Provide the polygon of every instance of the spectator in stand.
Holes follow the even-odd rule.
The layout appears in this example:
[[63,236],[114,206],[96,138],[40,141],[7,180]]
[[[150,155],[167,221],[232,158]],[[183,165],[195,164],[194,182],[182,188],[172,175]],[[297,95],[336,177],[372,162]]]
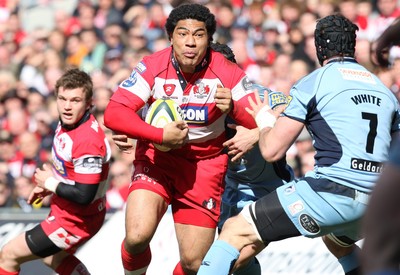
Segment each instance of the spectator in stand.
[[167,17],[164,11],[163,6],[162,4],[156,1],[153,1],[150,5],[148,9],[148,22],[144,29],[146,30],[145,35],[147,39],[150,43],[149,48],[152,48],[154,40],[160,37],[164,36],[165,33],[164,28]]
[[6,119],[3,125],[4,129],[6,129],[10,132],[13,137],[14,138],[18,138],[19,135],[29,130],[29,122],[30,118],[27,112],[24,108],[16,108],[8,110],[6,117]]
[[[13,202],[12,198],[13,198],[12,194],[12,190],[11,187],[8,182],[5,175],[1,172],[0,173],[0,207],[13,207]],[[4,163],[0,163],[1,166]]]
[[140,50],[147,49],[148,41],[148,40],[145,35],[143,29],[134,25],[133,25],[129,28],[128,33],[128,37],[127,48],[134,51],[135,52],[139,52]]
[[369,70],[374,71],[376,67],[373,63],[371,57],[371,43],[368,39],[360,38],[361,39],[357,39],[356,50],[356,57],[358,62]]
[[104,113],[104,112],[109,101],[113,93],[111,90],[103,86],[104,87],[99,87],[94,90],[94,112],[97,113]]
[[14,52],[20,47],[27,35],[27,34],[22,28],[20,18],[17,7],[15,9],[11,9],[7,10],[11,12],[6,20],[4,24],[4,28],[0,28],[0,41],[1,41],[9,47],[10,51]]
[[112,23],[104,27],[102,39],[107,47],[107,50],[117,50],[121,52],[124,50],[126,41],[125,36],[125,32],[121,25],[116,23]]
[[267,62],[272,65],[275,60],[277,55],[281,53],[283,50],[283,48],[279,40],[281,29],[285,27],[283,26],[283,22],[282,22],[275,20],[268,20],[268,19],[263,23],[262,28],[263,38],[268,48],[268,57]]
[[301,1],[293,0],[282,0],[279,6],[279,9],[280,19],[285,23],[286,27],[285,32],[289,31],[292,25],[299,21],[301,16],[305,11],[305,6]]
[[49,159],[49,151],[41,149],[40,138],[37,134],[29,131],[25,131],[25,132],[19,135],[16,141],[17,143],[18,149],[14,158],[9,163],[10,172],[13,177],[16,178],[20,176],[24,176],[28,178],[33,180],[33,176],[37,167],[39,167]]
[[369,30],[369,35],[368,37],[370,41],[375,41],[400,15],[400,9],[399,4],[397,0],[377,0],[376,4],[378,12],[378,15],[374,17],[371,21],[371,27]]
[[289,81],[291,84],[292,85],[303,77],[310,73],[311,71],[308,65],[304,60],[299,59],[295,59],[290,63],[289,74]]
[[71,33],[71,35],[77,33],[81,32],[83,30],[90,30],[94,29],[99,36],[101,36],[101,29],[98,29],[95,25],[95,21],[94,19],[96,14],[96,10],[95,6],[91,2],[91,0],[79,0],[75,10],[74,10],[73,14],[74,18],[77,22],[79,27],[79,29]]
[[104,62],[105,52],[106,54],[107,49],[106,45],[102,42],[94,29],[89,29],[87,30],[82,30],[80,33],[80,39],[87,51],[87,54],[83,58],[80,64],[79,68],[84,71],[90,74],[91,73],[97,70],[102,70]]
[[253,1],[247,8],[247,20],[249,24],[248,33],[249,31],[249,38],[254,41],[262,40],[263,38],[263,31],[262,27],[264,22],[267,18],[263,8],[263,2],[259,1]]
[[[15,156],[17,149],[12,136],[7,130],[1,129],[0,132],[0,161],[3,162],[7,163],[7,167],[8,165],[8,162],[12,160]],[[8,166],[7,169],[7,173],[9,173],[9,168]]]
[[64,10],[65,9],[59,9],[54,12],[54,21],[55,27],[54,25],[54,30],[59,32],[63,34],[66,37],[74,33],[76,33],[80,31],[80,27],[78,22],[75,17],[72,16],[69,12]]
[[320,1],[315,1],[318,3],[315,8],[314,10],[310,10],[310,11],[315,13],[316,14],[318,18],[323,18],[329,15],[333,14],[338,11],[337,2],[339,1],[335,0],[318,0]]
[[[26,98],[23,97],[18,94],[18,90],[14,89],[12,89],[7,92],[0,102],[2,103],[7,116],[8,116],[10,112],[22,110],[25,111],[26,102]],[[10,125],[11,123],[7,124],[5,124],[4,127],[11,127],[14,125]],[[18,125],[15,126],[18,127]]]
[[[2,69],[1,71],[0,69],[0,101],[2,100],[7,93],[9,91],[16,88],[17,86],[17,80],[14,74],[10,71],[6,69]],[[0,115],[5,115],[3,114],[0,111]]]
[[94,25],[97,29],[102,30],[108,25],[116,23],[116,24],[123,25],[123,22],[122,15],[119,10],[118,10],[114,7],[113,0],[98,0],[97,2],[96,11],[94,19]]
[[138,3],[134,5],[133,5],[129,8],[125,14],[123,19],[128,28],[137,27],[140,29],[144,29],[147,24],[148,18],[148,10],[146,6],[142,3]]
[[103,69],[102,70],[104,74],[105,74],[107,78],[111,78],[114,75],[121,69],[126,66],[125,65],[123,58],[123,54],[122,50],[116,49],[112,49],[110,50],[109,50],[105,53]]
[[218,26],[216,32],[216,41],[222,44],[227,44],[232,41],[231,29],[236,19],[236,16],[234,12],[232,4],[227,2],[222,2],[218,9],[217,10],[216,18]]
[[78,68],[81,64],[83,62],[83,58],[87,55],[88,51],[88,50],[82,42],[79,34],[72,34],[67,38],[66,45],[66,65]]

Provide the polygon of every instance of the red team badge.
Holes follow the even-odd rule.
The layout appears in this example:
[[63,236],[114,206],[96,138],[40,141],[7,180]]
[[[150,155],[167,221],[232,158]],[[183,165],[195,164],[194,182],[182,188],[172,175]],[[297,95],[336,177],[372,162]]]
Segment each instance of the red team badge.
[[175,86],[176,88],[175,84],[164,84],[163,87],[164,91],[167,96],[171,96],[174,92],[175,90]]
[[194,94],[197,98],[201,98],[205,97],[209,94],[210,90],[210,87],[208,85],[204,85],[206,84],[200,82],[200,83],[194,86],[193,88]]

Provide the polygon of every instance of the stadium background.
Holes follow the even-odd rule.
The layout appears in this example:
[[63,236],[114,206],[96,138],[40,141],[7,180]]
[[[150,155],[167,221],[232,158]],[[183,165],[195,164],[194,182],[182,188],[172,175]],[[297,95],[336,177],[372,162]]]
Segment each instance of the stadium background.
[[[259,33],[250,23],[245,20],[249,13],[248,9],[254,1],[230,0],[236,12],[242,4],[243,11],[225,31],[217,34],[221,37],[235,33],[233,40],[229,43],[236,52],[238,61],[246,68],[246,72],[257,80],[261,75],[260,71],[267,68],[276,73],[282,73],[269,79],[265,74],[260,81],[275,81],[262,83],[271,88],[285,92],[291,87],[286,78],[282,81],[281,76],[288,77],[293,81],[301,77],[293,70],[289,69],[289,65],[298,64],[299,58],[316,65],[316,60],[310,60],[304,52],[296,56],[294,51],[291,59],[281,53],[293,49],[295,40],[289,40],[291,34],[285,28],[283,15],[272,11],[274,4],[279,3],[291,4],[298,2],[309,9],[316,8],[316,3],[341,6],[342,3],[372,4],[371,14],[364,14],[361,9],[347,9],[355,12],[354,18],[363,28],[359,36],[357,58],[365,66],[371,68],[370,48],[373,40],[367,33],[379,36],[380,31],[373,31],[375,26],[380,26],[381,30],[388,25],[395,14],[400,14],[398,1],[392,16],[385,16],[375,7],[378,1],[390,2],[390,0],[356,1],[324,0],[278,0],[258,1],[264,3],[265,19],[261,29],[263,34],[274,35],[278,34],[276,42],[282,52],[269,52],[267,63],[249,60],[256,57],[256,52],[252,51],[249,58],[243,61],[242,53],[246,51],[237,47],[243,44],[239,41],[246,30],[249,48],[265,49],[266,41],[259,39]],[[72,15],[79,3],[85,5],[96,4],[101,0],[0,0],[0,67],[0,71],[13,70],[13,56],[8,61],[1,53],[15,42],[6,40],[6,31],[10,26],[6,6],[10,2],[19,2],[17,14],[21,25],[12,27],[24,31],[29,39],[17,46],[30,48],[29,41],[35,46],[46,44],[45,51],[52,50],[49,41],[51,29],[60,27],[57,20],[63,19],[62,15]],[[313,240],[302,238],[295,238],[272,244],[259,256],[265,274],[316,274],[342,274],[341,269],[319,239]],[[108,213],[107,221],[102,229],[92,240],[79,250],[77,256],[83,260],[93,275],[123,274],[120,256],[120,246],[124,231],[123,210]],[[153,260],[149,269],[148,275],[169,275],[178,260],[178,252],[173,230],[171,214],[167,212],[152,242]],[[8,240],[44,218],[48,212],[47,208],[37,209],[28,213],[17,206],[11,209],[0,207],[0,247]],[[290,150],[289,161],[301,176],[301,168],[309,169],[313,163],[306,163],[306,156],[312,156],[313,152],[309,152],[310,144],[309,135],[300,135],[295,147]],[[381,71],[377,68],[373,68],[393,92],[399,95],[400,77],[400,51],[394,47],[392,55],[393,66],[388,71]],[[54,273],[37,261],[23,265],[21,275],[50,275]],[[306,21],[310,14],[304,11],[297,25],[292,25],[292,30],[300,30],[303,41],[308,41],[314,26]],[[170,8],[169,3],[180,1],[155,0],[113,0],[114,3],[121,2],[143,3],[146,7],[155,2],[161,3],[166,13]],[[119,71],[126,75],[132,68],[131,64],[122,64],[123,68],[113,75],[107,75],[107,85],[113,79],[117,83]],[[8,124],[8,117],[0,112],[0,132],[9,132],[14,135]],[[31,79],[17,79],[21,82],[27,81],[25,88],[33,88],[41,93],[36,77]],[[14,99],[15,95],[11,94],[0,98],[0,110],[5,107],[9,99]],[[111,50],[104,56],[112,60],[118,57],[118,52]],[[8,161],[3,159],[3,151],[0,149],[0,174],[3,174],[3,165]],[[48,67],[39,64],[38,76],[43,77]],[[216,7],[215,3],[225,2],[199,0],[200,3],[210,3],[210,7]],[[93,71],[96,84],[102,79],[98,78],[98,71]],[[18,137],[14,136],[13,145],[18,148]],[[51,111],[47,109],[47,118],[52,119]],[[118,152],[114,151],[115,160],[119,157]],[[38,119],[31,114],[30,121]],[[372,31],[368,31],[365,27],[372,27]],[[279,64],[285,58],[287,63]],[[56,19],[56,11],[64,11],[58,14]],[[308,27],[303,29],[303,21]],[[33,131],[31,127],[24,130]],[[4,84],[1,78],[0,87]],[[16,86],[17,92],[21,88]],[[34,55],[40,54],[34,51]],[[111,85],[110,89],[116,87]],[[315,58],[314,53],[310,54]],[[303,46],[303,50],[308,48]]]

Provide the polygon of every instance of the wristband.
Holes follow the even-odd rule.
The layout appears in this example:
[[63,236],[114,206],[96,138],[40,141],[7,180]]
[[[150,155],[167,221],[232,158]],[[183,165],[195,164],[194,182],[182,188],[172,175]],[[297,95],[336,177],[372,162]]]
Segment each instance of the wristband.
[[276,117],[268,111],[271,109],[270,106],[266,105],[260,109],[255,118],[256,123],[260,131],[265,128],[268,127],[272,128],[275,124],[276,120]]
[[53,177],[50,177],[46,179],[44,183],[44,187],[48,190],[54,193],[56,193],[56,189],[59,183],[59,181]]

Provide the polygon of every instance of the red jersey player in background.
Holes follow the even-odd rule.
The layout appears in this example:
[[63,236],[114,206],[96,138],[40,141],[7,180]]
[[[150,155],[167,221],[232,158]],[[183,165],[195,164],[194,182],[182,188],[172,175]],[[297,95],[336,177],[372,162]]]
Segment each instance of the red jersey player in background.
[[[238,123],[250,128],[257,126],[243,108],[248,105],[248,97],[254,95],[249,80],[239,66],[229,61],[220,53],[211,50],[209,46],[216,28],[215,18],[208,8],[199,4],[184,4],[172,10],[166,22],[166,30],[172,46],[144,58],[134,69],[129,78],[122,82],[112,97],[105,111],[105,125],[119,135],[124,135],[138,140],[134,164],[135,170],[126,207],[126,218],[125,223],[126,235],[121,247],[122,258],[125,274],[145,274],[151,259],[150,242],[162,217],[171,204],[181,260],[174,269],[173,274],[196,274],[202,259],[213,241],[220,210],[221,197],[224,187],[224,178],[227,167],[227,155],[222,153],[223,143],[226,139],[224,122],[228,112]],[[178,103],[185,114],[185,120],[168,123],[164,128],[157,128],[145,123],[137,113],[141,108],[159,98],[169,98]],[[158,151],[152,143],[161,144],[174,150],[166,152]],[[232,103],[224,95],[232,91]]]
[[56,83],[55,92],[60,121],[53,141],[52,154],[52,166],[44,164],[42,169],[37,168],[34,176],[37,185],[28,199],[28,203],[36,203],[46,196],[52,195],[51,210],[46,220],[29,230],[23,233],[4,245],[0,254],[0,274],[4,275],[19,274],[20,265],[25,262],[42,258],[44,263],[61,275],[78,274],[90,274],[85,266],[74,254],[78,247],[87,241],[97,233],[103,224],[106,212],[105,195],[107,188],[107,179],[111,154],[110,146],[99,124],[91,113],[93,90],[93,84],[89,75],[77,69],[73,69],[66,72]]

